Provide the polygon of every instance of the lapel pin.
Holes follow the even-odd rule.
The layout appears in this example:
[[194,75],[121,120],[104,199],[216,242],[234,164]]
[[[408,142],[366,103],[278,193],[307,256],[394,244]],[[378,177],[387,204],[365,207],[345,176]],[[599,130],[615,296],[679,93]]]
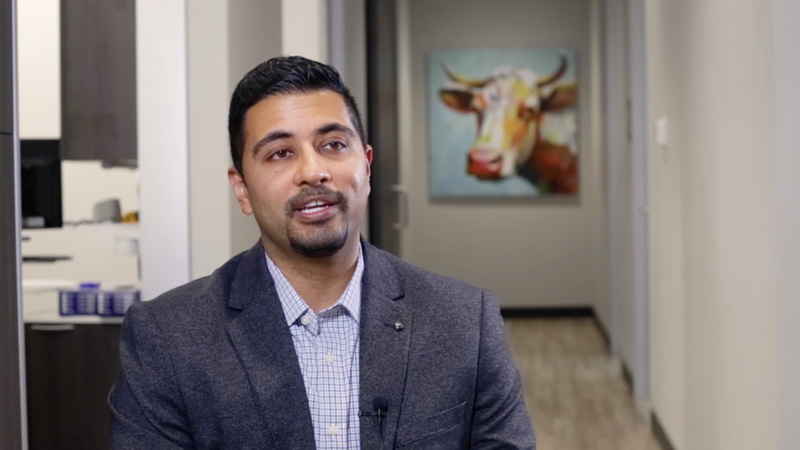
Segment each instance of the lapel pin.
[[394,324],[394,328],[396,331],[400,331],[403,330],[404,326],[401,322],[395,322]]

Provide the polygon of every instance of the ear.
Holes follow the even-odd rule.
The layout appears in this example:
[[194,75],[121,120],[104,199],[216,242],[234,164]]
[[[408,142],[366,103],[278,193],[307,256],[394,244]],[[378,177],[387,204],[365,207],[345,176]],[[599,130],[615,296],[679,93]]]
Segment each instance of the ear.
[[574,84],[557,86],[550,94],[549,96],[542,101],[541,110],[543,112],[554,112],[573,106],[577,103],[577,86]]
[[369,178],[371,174],[371,165],[373,158],[373,150],[371,146],[367,145],[365,148],[365,153],[367,165],[366,169],[367,173],[367,177]]
[[228,170],[228,178],[243,213],[247,215],[252,215],[253,211],[249,198],[246,184],[242,174],[234,167],[230,167]]
[[445,105],[459,112],[465,113],[472,112],[476,112],[476,109],[472,106],[473,95],[471,92],[454,89],[442,89],[439,93],[441,99]]

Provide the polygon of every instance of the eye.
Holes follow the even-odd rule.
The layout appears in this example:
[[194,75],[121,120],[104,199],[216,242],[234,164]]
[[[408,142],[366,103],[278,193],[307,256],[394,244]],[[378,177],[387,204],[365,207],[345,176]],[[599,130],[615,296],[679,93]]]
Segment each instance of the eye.
[[524,104],[520,104],[518,108],[518,118],[519,118],[523,120],[530,120],[533,118],[534,114],[535,111],[531,108],[527,106]]
[[271,153],[268,159],[273,160],[281,160],[286,159],[290,157],[292,153],[290,150],[286,149],[280,149]]
[[326,143],[322,146],[322,150],[326,151],[339,152],[343,151],[347,148],[347,144],[340,140],[334,140]]

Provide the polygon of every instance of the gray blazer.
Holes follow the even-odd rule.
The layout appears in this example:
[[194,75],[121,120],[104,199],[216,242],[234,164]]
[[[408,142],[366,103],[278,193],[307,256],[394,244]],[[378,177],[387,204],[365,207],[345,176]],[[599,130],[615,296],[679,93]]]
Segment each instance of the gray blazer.
[[[211,275],[165,293],[153,301],[133,305],[125,317],[121,341],[121,375],[108,397],[113,414],[111,449],[314,449],[313,428],[301,371],[260,243],[250,250],[231,259]],[[388,410],[382,426],[385,449],[533,449],[535,438],[522,396],[520,377],[508,349],[497,301],[487,292],[459,281],[426,272],[364,242],[365,271],[363,276],[360,341],[360,411],[372,412],[376,395],[388,399]],[[377,416],[360,416],[361,449],[382,449]]]

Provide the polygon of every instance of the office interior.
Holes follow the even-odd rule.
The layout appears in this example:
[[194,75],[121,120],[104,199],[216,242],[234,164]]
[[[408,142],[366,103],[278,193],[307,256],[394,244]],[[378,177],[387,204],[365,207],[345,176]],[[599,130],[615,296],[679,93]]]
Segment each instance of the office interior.
[[[373,199],[364,236],[413,264],[493,290],[506,313],[509,338],[528,384],[526,396],[542,449],[797,449],[800,441],[800,329],[795,323],[800,317],[800,200],[798,112],[800,102],[799,3],[790,0],[247,0],[121,0],[114,3],[130,26],[122,58],[135,62],[121,79],[133,94],[135,157],[84,155],[61,159],[61,225],[41,228],[0,221],[0,235],[17,244],[17,264],[0,266],[19,278],[18,304],[3,326],[17,331],[19,345],[4,348],[9,361],[1,380],[16,380],[0,427],[0,448],[66,448],[84,438],[85,448],[105,448],[107,413],[101,398],[108,389],[98,374],[118,371],[115,352],[122,317],[59,315],[58,291],[90,280],[112,288],[139,290],[142,301],[210,272],[257,241],[258,229],[252,218],[242,215],[228,185],[227,113],[230,96],[240,77],[258,63],[280,54],[298,54],[335,65],[359,104],[380,162],[373,174]],[[567,47],[578,49],[580,193],[572,197],[436,200],[429,195],[428,55],[435,50]],[[65,95],[63,25],[67,8],[91,8],[92,1],[15,0],[17,127],[19,141],[60,142],[76,123],[62,116]],[[607,380],[615,398],[599,405],[591,397],[568,393],[602,416],[630,416],[625,426],[605,429],[577,414],[552,417],[565,411],[534,406],[531,401],[557,402],[563,385],[547,384],[546,355],[562,352],[566,368],[591,348],[590,373]],[[71,405],[81,412],[66,418],[50,404]],[[80,389],[70,390],[62,377],[83,380]],[[50,430],[34,436],[29,431],[43,425]],[[114,222],[104,220],[109,200]],[[555,390],[537,395],[536,386]],[[625,411],[604,410],[612,403]]]

